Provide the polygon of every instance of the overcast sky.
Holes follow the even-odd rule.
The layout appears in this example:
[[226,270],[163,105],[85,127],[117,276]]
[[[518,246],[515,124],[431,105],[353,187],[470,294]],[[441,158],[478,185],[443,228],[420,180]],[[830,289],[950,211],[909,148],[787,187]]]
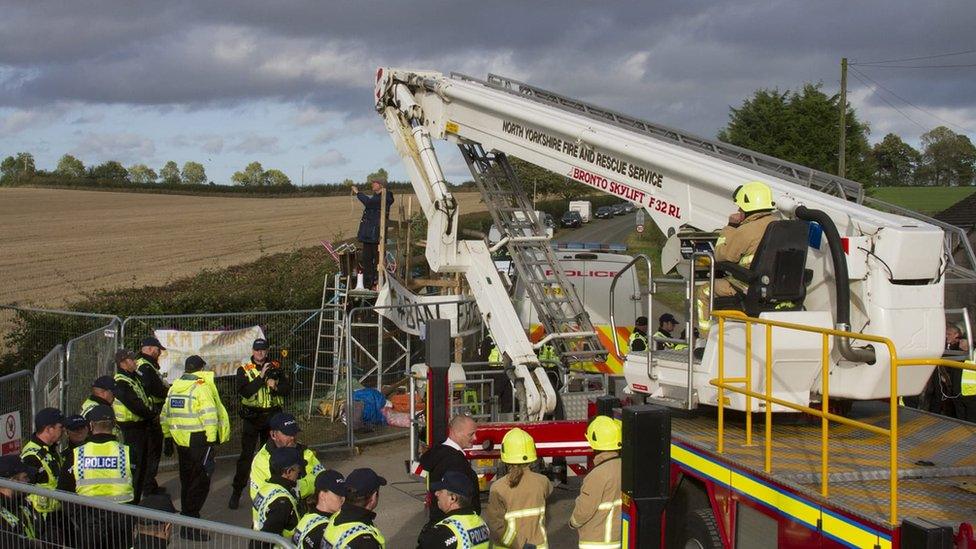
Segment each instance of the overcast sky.
[[[139,161],[158,170],[167,160],[202,162],[211,180],[223,183],[252,159],[285,172],[296,182],[315,183],[358,180],[381,165],[399,179],[404,175],[378,115],[372,109],[372,83],[377,66],[397,66],[481,76],[494,72],[633,115],[711,137],[726,123],[730,106],[737,106],[757,88],[797,89],[805,82],[822,82],[826,93],[838,92],[840,57],[863,63],[976,50],[976,1],[664,1],[646,2],[368,1],[136,0],[94,1],[2,0],[0,26],[0,156],[29,150],[41,169],[53,169],[62,154],[71,153],[90,166],[113,158],[128,166]],[[940,124],[976,137],[976,52],[860,67],[849,76],[850,101],[870,127],[872,143],[893,131],[917,146],[919,135]],[[450,177],[466,178],[462,161],[446,157]]]

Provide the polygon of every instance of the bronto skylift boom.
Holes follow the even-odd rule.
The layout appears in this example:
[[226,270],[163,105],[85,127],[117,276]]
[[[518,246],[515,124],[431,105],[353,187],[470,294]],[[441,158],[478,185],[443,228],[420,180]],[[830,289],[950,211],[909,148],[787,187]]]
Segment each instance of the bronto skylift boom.
[[[553,394],[483,242],[457,238],[458,207],[446,184],[431,141],[439,138],[458,144],[473,170],[472,149],[503,159],[508,154],[640,206],[668,237],[688,231],[717,231],[735,208],[730,197],[738,186],[757,179],[771,186],[776,207],[784,218],[816,221],[829,237],[831,224],[842,242],[833,242],[812,230],[805,265],[812,272],[802,310],[763,312],[761,317],[818,327],[833,327],[891,338],[903,358],[939,356],[944,345],[944,277],[948,259],[942,229],[923,221],[873,210],[856,202],[826,193],[769,163],[778,161],[724,144],[710,143],[711,154],[676,141],[668,130],[499,77],[483,81],[459,75],[381,68],[377,73],[375,100],[409,175],[428,222],[426,256],[434,272],[463,272],[497,345],[509,357],[526,383],[530,408],[538,414],[551,407]],[[682,404],[716,404],[717,392],[709,382],[717,376],[716,330],[711,330],[700,361],[658,353],[649,365],[641,352],[628,355],[624,368],[630,390],[667,401],[688,393],[694,396]],[[839,338],[830,345],[831,398],[872,399],[889,397],[889,357],[884,346],[869,347]],[[787,379],[773,379],[773,396],[804,405],[819,398],[821,362],[821,335],[774,329],[774,362],[790,364],[774,370],[791,372]],[[725,327],[725,373],[732,378],[742,366],[745,349],[741,324]],[[912,367],[899,373],[899,394],[919,394],[932,367]],[[754,363],[761,364],[765,354],[763,329],[753,335]],[[857,184],[808,170],[811,179],[825,179],[841,191]],[[730,408],[745,409],[745,397],[727,393]],[[762,392],[766,382],[758,371],[752,390]]]

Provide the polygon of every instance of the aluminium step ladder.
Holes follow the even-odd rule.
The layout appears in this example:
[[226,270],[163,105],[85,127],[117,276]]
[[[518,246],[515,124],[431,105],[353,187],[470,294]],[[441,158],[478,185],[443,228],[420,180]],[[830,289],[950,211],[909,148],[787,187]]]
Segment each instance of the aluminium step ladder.
[[547,334],[556,334],[555,338],[550,340],[565,365],[606,360],[607,351],[600,342],[595,329],[574,287],[564,274],[552,250],[550,241],[516,175],[506,156],[499,152],[486,152],[479,143],[464,143],[459,146],[494,222],[506,244],[518,277],[522,282]]

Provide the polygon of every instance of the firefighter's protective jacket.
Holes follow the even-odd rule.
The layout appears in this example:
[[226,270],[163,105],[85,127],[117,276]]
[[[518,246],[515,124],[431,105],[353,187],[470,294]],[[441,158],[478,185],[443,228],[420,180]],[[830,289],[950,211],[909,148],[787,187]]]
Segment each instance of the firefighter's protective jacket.
[[547,538],[545,526],[546,500],[551,493],[553,488],[548,479],[540,474],[527,470],[516,488],[509,485],[509,475],[503,476],[491,485],[488,503],[484,512],[484,518],[490,529],[494,547],[521,548],[526,544],[532,544],[541,547],[547,547]]
[[570,521],[570,526],[579,531],[579,548],[620,547],[621,531],[621,463],[618,452],[601,452],[595,456],[593,469],[585,475]]
[[[716,262],[727,261],[736,263],[746,268],[750,267],[755,253],[764,235],[769,224],[780,219],[779,215],[774,212],[759,212],[748,216],[737,226],[727,226],[722,229],[717,240],[714,255]],[[736,285],[742,285],[740,281],[735,281]]]

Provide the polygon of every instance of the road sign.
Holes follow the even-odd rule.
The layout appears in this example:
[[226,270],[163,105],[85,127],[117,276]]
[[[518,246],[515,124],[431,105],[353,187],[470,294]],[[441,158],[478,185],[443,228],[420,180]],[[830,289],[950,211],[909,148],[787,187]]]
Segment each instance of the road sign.
[[0,456],[11,454],[19,454],[21,449],[21,437],[22,439],[20,411],[0,415]]
[[637,234],[638,233],[642,233],[644,230],[644,225],[642,224],[638,224],[636,227]]

